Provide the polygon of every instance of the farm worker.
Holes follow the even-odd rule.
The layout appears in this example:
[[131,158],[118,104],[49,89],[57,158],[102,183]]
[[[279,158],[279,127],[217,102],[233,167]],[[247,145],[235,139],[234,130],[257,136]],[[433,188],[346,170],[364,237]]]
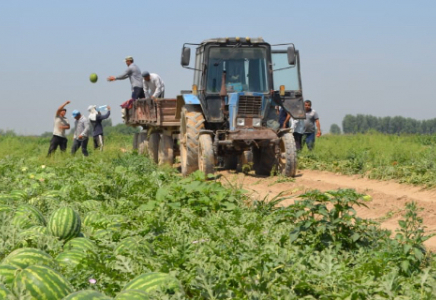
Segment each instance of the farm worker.
[[145,72],[142,73],[143,81],[144,92],[146,97],[144,98],[156,100],[156,98],[164,98],[165,87],[163,81],[159,75],[145,71]]
[[280,128],[289,128],[289,121],[291,117],[290,113],[286,111],[283,107],[280,107],[279,114],[279,120]]
[[76,121],[75,122],[75,126],[73,146],[72,145],[71,153],[74,155],[77,150],[81,147],[82,148],[82,152],[84,156],[88,156],[87,145],[88,145],[89,123],[85,116],[81,115],[81,113],[77,110],[72,111],[72,115]]
[[[312,150],[314,146],[315,142],[315,131],[316,131],[316,137],[320,137],[321,135],[321,131],[318,113],[314,110],[312,108],[312,103],[310,100],[306,100],[304,103],[306,113],[305,128],[304,134],[305,138],[305,143],[306,143],[309,150]],[[317,130],[315,130],[315,125],[316,123],[316,128]]]
[[139,98],[143,98],[145,97],[143,89],[143,82],[141,76],[141,72],[139,68],[135,63],[134,65],[134,60],[132,56],[128,56],[125,58],[125,62],[128,67],[124,73],[123,74],[116,77],[114,76],[110,76],[106,79],[109,81],[122,80],[129,78],[130,82],[131,82],[132,92],[131,98],[135,100]]
[[302,138],[305,132],[305,120],[301,119],[295,119],[291,117],[290,122],[290,128],[294,129],[293,130],[293,134],[296,146],[297,151],[301,151],[302,149]]
[[89,117],[90,122],[93,127],[93,131],[94,149],[95,149],[99,148],[101,152],[103,149],[104,142],[102,121],[110,116],[110,106],[107,106],[107,113],[103,115],[102,116],[101,112],[96,110],[96,105],[92,105],[88,107],[88,111],[90,112]]
[[71,103],[67,101],[59,107],[56,112],[54,120],[54,125],[53,136],[50,142],[50,146],[48,152],[49,157],[53,151],[54,152],[59,145],[61,151],[65,153],[67,146],[67,138],[64,130],[70,129],[70,125],[68,120],[65,116],[66,112],[65,106]]

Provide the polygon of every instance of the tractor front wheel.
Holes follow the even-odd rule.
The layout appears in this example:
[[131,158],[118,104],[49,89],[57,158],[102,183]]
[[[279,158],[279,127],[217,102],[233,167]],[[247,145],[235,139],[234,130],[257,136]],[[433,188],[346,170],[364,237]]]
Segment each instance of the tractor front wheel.
[[280,151],[279,157],[277,161],[278,165],[278,173],[284,176],[289,177],[295,177],[297,168],[297,154],[295,142],[293,134],[288,132],[281,137],[279,145]]

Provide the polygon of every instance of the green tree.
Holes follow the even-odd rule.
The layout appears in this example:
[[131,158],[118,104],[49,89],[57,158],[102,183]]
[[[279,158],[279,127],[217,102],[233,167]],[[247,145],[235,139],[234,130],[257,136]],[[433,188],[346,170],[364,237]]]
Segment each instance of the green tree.
[[335,135],[339,135],[341,134],[341,130],[339,126],[336,124],[332,124],[330,128],[330,133]]
[[0,129],[0,136],[7,136],[14,137],[16,136],[16,132],[15,134],[14,130],[7,129],[7,130]]

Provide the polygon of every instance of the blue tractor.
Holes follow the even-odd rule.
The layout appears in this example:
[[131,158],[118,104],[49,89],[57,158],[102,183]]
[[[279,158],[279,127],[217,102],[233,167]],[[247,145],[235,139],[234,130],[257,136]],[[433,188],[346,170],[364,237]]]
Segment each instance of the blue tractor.
[[[194,82],[191,91],[184,91],[177,97],[176,118],[180,118],[180,157],[182,174],[187,175],[199,169],[206,174],[213,174],[218,166],[233,169],[245,164],[251,164],[256,174],[260,175],[281,174],[285,176],[295,176],[297,167],[297,158],[294,138],[290,128],[279,128],[278,109],[282,108],[295,119],[305,119],[305,114],[300,72],[299,53],[292,44],[270,45],[260,38],[242,37],[208,39],[199,44],[184,43],[181,60],[182,66],[194,71]],[[191,47],[195,49],[195,65],[190,67]]]

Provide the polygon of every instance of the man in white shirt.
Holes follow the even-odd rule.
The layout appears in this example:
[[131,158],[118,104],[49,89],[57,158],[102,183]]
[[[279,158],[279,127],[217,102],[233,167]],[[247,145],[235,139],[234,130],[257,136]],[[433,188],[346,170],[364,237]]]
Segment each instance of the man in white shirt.
[[146,98],[150,98],[154,100],[156,100],[156,98],[164,98],[165,87],[163,81],[159,75],[145,71],[145,72],[142,73],[143,80],[143,84],[145,96]]

